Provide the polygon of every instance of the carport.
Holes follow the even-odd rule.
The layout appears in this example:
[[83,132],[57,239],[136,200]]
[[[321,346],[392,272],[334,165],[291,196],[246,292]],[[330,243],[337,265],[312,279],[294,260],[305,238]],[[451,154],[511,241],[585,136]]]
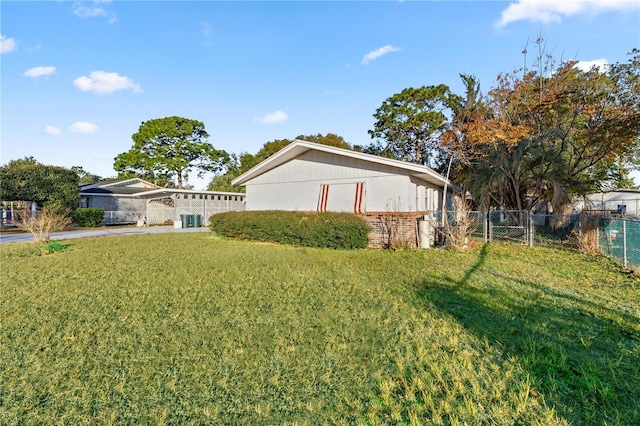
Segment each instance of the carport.
[[202,224],[206,224],[212,214],[230,211],[240,211],[245,210],[245,194],[209,191],[203,191],[172,189],[158,189],[136,194],[136,196],[146,200],[145,218],[148,225],[166,224],[181,221],[182,215],[199,215]]

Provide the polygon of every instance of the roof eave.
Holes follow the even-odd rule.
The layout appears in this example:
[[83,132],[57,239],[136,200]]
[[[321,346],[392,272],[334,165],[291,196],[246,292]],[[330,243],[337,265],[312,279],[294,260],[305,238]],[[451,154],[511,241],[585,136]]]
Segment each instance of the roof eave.
[[413,175],[436,185],[452,184],[449,180],[433,170],[425,166],[417,165],[393,159],[358,152],[330,146],[313,143],[301,140],[296,140],[278,152],[236,178],[231,182],[233,186],[244,185],[250,180],[312,149],[358,159],[401,169],[407,170]]

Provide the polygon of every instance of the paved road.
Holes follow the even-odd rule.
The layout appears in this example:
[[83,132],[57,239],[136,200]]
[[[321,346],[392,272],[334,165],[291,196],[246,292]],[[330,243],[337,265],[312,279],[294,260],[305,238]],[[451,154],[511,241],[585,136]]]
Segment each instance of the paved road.
[[[73,231],[56,232],[51,234],[51,240],[57,240],[85,238],[120,235],[151,234],[160,233],[183,232],[210,232],[210,229],[206,227],[196,228],[175,228],[172,226],[152,226],[150,227],[103,227],[98,229]],[[19,234],[4,234],[0,235],[0,244],[31,242],[35,241],[34,237],[29,233],[23,233]]]

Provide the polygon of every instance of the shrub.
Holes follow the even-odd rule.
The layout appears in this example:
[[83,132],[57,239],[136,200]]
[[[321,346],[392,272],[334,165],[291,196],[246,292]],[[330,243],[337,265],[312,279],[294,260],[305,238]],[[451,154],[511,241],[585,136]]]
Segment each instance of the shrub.
[[49,242],[51,232],[60,231],[70,225],[72,220],[68,215],[68,210],[61,208],[59,204],[52,203],[43,207],[34,218],[25,212],[22,222],[17,226],[31,233],[37,242]]
[[50,254],[58,252],[63,252],[67,250],[67,245],[62,244],[58,241],[51,241],[47,243],[46,243],[43,249],[43,253],[46,254]]
[[274,211],[246,211],[244,212],[227,212],[214,215],[210,218],[210,226],[211,230],[222,236],[256,241],[275,242],[300,246],[350,249],[367,247],[368,241],[369,226],[361,217],[346,213],[326,213],[304,212]]
[[79,226],[86,227],[94,227],[103,222],[104,218],[104,210],[101,208],[77,208],[74,213],[74,220]]

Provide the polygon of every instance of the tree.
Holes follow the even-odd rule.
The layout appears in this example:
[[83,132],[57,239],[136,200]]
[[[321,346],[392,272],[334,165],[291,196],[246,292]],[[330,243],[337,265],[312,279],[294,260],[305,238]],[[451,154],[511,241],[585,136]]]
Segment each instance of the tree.
[[324,135],[319,133],[316,135],[300,135],[293,139],[278,139],[271,141],[265,143],[258,152],[254,155],[244,152],[239,156],[232,154],[223,165],[224,172],[214,177],[208,187],[209,190],[231,192],[244,192],[244,187],[234,187],[231,183],[234,179],[269,157],[287,146],[297,139],[345,149],[355,149],[340,136],[332,133]]
[[350,144],[345,141],[344,138],[333,133],[327,133],[325,136],[319,133],[315,135],[300,135],[293,139],[279,139],[265,143],[255,156],[258,162],[262,161],[284,148],[295,140],[302,140],[329,146],[332,146],[345,149],[353,149]]
[[333,133],[327,133],[325,136],[319,133],[315,135],[300,135],[295,138],[301,140],[339,148],[348,149],[353,149],[349,143],[345,141],[343,137]]
[[480,84],[478,80],[475,76],[463,73],[459,75],[465,88],[465,93],[463,97],[453,93],[449,93],[445,101],[452,113],[451,121],[447,124],[446,129],[440,134],[440,148],[443,158],[448,158],[448,165],[446,171],[446,178],[456,181],[459,181],[458,177],[459,173],[464,167],[464,157],[459,155],[452,147],[456,147],[462,145],[465,137],[464,133],[457,130],[471,121],[477,116],[486,116],[486,111],[483,102],[483,98],[480,88]]
[[376,121],[374,129],[367,131],[372,138],[380,138],[387,142],[386,150],[393,153],[394,158],[418,164],[425,164],[437,169],[442,169],[445,160],[440,153],[439,146],[439,137],[447,122],[445,112],[448,108],[447,101],[450,91],[446,84],[436,86],[423,86],[419,88],[407,88],[384,101],[374,114]]
[[81,166],[72,166],[71,169],[73,171],[78,175],[80,184],[81,183],[90,183],[99,181],[103,179],[102,177],[88,172]]
[[257,160],[255,156],[248,153],[241,153],[240,155],[232,154],[230,155],[228,160],[225,164],[225,173],[220,175],[214,176],[207,189],[211,191],[234,192],[245,192],[245,188],[233,186],[231,183],[234,179],[257,164]]
[[266,142],[256,154],[255,156],[256,160],[256,164],[266,159],[279,151],[284,148],[288,145],[293,142],[293,140],[287,139],[277,139],[272,141]]
[[202,122],[180,117],[173,116],[164,118],[150,120],[142,123],[137,133],[131,135],[134,143],[132,148],[127,152],[119,154],[115,159],[114,167],[120,177],[129,177],[133,175],[151,180],[155,183],[162,183],[175,178],[178,188],[183,188],[183,182],[187,179],[190,172],[196,168],[199,178],[206,172],[214,172],[219,171],[228,155],[225,151],[215,149],[212,145],[205,141],[208,135]]
[[556,69],[550,56],[540,56],[538,71],[527,71],[520,77],[517,72],[499,75],[497,86],[489,92],[486,103],[463,120],[455,121],[442,141],[464,161],[463,179],[474,198],[486,207],[492,205],[517,210],[530,209],[543,204],[556,211],[561,210],[575,196],[602,189],[607,183],[620,178],[619,165],[633,161],[640,139],[640,104],[638,100],[638,73],[640,66],[637,52],[629,64],[615,65],[608,71],[594,69],[585,72],[577,68],[574,62],[566,62]]
[[394,154],[387,145],[378,140],[376,140],[367,145],[354,145],[353,150],[367,154],[376,155],[382,157],[393,159],[396,158]]
[[60,167],[41,164],[32,157],[26,157],[22,159],[14,160],[0,167],[0,199],[7,201],[31,201],[41,205],[59,204],[61,208],[76,209],[79,197],[79,178],[75,171]]

